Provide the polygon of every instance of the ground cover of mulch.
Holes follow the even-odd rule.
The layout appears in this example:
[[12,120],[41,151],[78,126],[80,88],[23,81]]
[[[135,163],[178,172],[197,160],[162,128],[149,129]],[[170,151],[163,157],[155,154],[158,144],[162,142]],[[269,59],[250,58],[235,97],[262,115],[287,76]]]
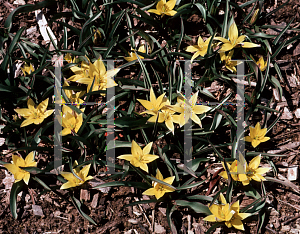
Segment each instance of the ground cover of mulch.
[[[18,219],[14,220],[10,214],[9,205],[9,189],[14,179],[4,170],[0,170],[0,233],[128,233],[152,233],[152,227],[154,222],[155,233],[170,233],[166,217],[166,208],[163,203],[158,206],[151,204],[145,204],[137,206],[124,206],[128,203],[150,198],[142,195],[142,191],[131,188],[123,187],[108,188],[102,191],[84,189],[74,195],[79,199],[83,200],[86,207],[82,208],[99,224],[94,226],[80,216],[72,204],[60,198],[52,192],[38,195],[41,188],[31,181],[32,189],[19,193],[18,204]],[[299,101],[300,93],[300,72],[299,67],[300,43],[296,43],[281,52],[277,57],[277,61],[282,70],[285,82],[281,82],[285,98],[279,100],[278,95],[273,89],[269,90],[274,100],[274,108],[285,111],[280,120],[269,135],[271,140],[265,143],[266,151],[279,154],[285,154],[285,157],[279,157],[274,160],[274,164],[278,167],[278,178],[285,181],[287,186],[269,182],[265,183],[267,192],[267,204],[269,213],[262,233],[300,233],[300,198],[299,179],[292,181],[287,180],[290,167],[299,165],[300,157],[300,106]],[[188,233],[203,234],[211,225],[201,220],[203,217],[196,214],[190,210],[181,208],[173,214],[173,220],[180,233]],[[295,19],[290,27],[299,28],[300,16],[299,1],[293,0],[287,6],[278,12],[265,24],[280,25],[286,25],[294,15]],[[0,2],[0,27],[2,27],[7,16],[17,5],[12,0]],[[36,26],[33,13],[16,17],[14,27],[18,28],[24,26],[29,27]],[[216,96],[226,94],[227,88],[216,81],[205,87]],[[192,36],[196,37],[198,32],[191,32],[202,24],[200,19],[196,16],[191,16],[189,22],[192,27],[190,32]],[[286,1],[266,1],[264,7],[268,12]],[[254,221],[245,224],[246,233],[255,233],[258,223]],[[31,36],[34,43],[43,43],[37,29]],[[282,40],[296,36],[298,31],[288,30]],[[201,187],[196,189],[195,193],[208,190],[210,180]],[[208,180],[219,169],[217,165],[208,171]],[[281,31],[267,29],[268,34],[278,35]],[[3,153],[7,148],[3,144],[0,149]],[[222,233],[221,229],[217,229],[215,233]],[[224,230],[226,234],[234,230]],[[269,71],[275,74],[274,68]],[[0,158],[0,160],[7,161],[9,160]],[[53,29],[58,26],[52,25]]]

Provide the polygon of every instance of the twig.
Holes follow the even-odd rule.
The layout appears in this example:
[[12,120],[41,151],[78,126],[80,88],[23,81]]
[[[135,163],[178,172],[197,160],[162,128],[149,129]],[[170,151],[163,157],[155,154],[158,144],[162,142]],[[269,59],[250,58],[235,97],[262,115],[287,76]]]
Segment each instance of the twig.
[[290,219],[289,219],[282,223],[282,227],[283,226],[288,223],[296,219],[300,218],[300,215],[296,215],[298,216],[293,217]]
[[273,233],[277,233],[277,232],[267,226],[266,225],[266,229],[272,232]]
[[[139,203],[138,206],[142,212],[146,219],[150,227],[151,227],[151,224],[149,220],[142,207]],[[139,201],[138,198],[135,197],[135,200],[138,201]]]
[[283,203],[292,207],[297,210],[300,210],[300,208],[293,205],[285,201],[278,199],[277,200]]

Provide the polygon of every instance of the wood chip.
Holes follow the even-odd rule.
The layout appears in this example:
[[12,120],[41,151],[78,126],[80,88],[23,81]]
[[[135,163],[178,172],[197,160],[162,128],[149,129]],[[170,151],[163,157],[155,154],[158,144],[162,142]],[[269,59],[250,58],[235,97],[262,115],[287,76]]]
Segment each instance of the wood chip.
[[296,109],[294,113],[297,119],[300,119],[300,108]]
[[296,181],[298,177],[298,168],[299,167],[296,166],[288,168],[287,179],[290,181]]
[[80,194],[80,199],[82,200],[89,201],[90,199],[90,194],[89,190],[83,189],[81,189]]
[[95,209],[97,207],[98,203],[99,193],[95,193],[97,194],[94,194],[91,205],[91,207]]
[[288,120],[293,119],[293,114],[289,111],[287,107],[284,107],[283,113],[281,117],[281,119]]
[[43,211],[41,207],[42,206],[36,205],[32,205],[33,214],[34,216],[43,217],[44,216]]
[[295,148],[299,146],[300,144],[300,142],[293,142],[282,146],[279,146],[280,149],[276,150],[270,150],[266,153],[276,154],[286,151],[286,150]]

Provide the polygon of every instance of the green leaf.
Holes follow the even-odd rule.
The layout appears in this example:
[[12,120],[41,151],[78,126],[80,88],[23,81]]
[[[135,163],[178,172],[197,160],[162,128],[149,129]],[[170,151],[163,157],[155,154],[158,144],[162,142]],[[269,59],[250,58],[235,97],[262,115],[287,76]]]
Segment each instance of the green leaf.
[[141,189],[145,190],[149,188],[149,185],[145,183],[139,182],[123,181],[112,181],[114,182],[110,182],[104,183],[95,187],[92,188],[94,189],[106,187],[112,187],[119,186],[132,187]]
[[179,187],[175,188],[178,190],[184,190],[188,189],[193,188],[200,185],[206,181],[207,180],[202,180],[204,181],[201,181],[193,183]]
[[195,5],[199,10],[201,13],[204,20],[205,22],[206,20],[206,10],[204,6],[199,3],[195,3]]
[[273,42],[274,46],[275,45],[277,44],[279,40],[285,32],[286,32],[290,25],[294,20],[295,16],[291,19],[291,20],[286,26],[275,39]]
[[82,211],[81,207],[82,205],[80,201],[76,198],[74,197],[76,196],[70,196],[71,198],[71,200],[75,207],[78,211],[80,215],[91,223],[95,225],[97,225],[97,223],[90,217],[84,212]]
[[202,213],[207,215],[211,215],[211,213],[208,207],[208,206],[201,204],[203,203],[195,202],[191,202],[183,200],[177,200],[175,201],[176,205],[180,206],[189,207],[195,211],[197,213]]
[[17,196],[19,192],[20,192],[24,185],[24,183],[22,179],[21,181],[14,183],[11,189],[10,194],[10,207],[11,213],[14,219],[17,219]]

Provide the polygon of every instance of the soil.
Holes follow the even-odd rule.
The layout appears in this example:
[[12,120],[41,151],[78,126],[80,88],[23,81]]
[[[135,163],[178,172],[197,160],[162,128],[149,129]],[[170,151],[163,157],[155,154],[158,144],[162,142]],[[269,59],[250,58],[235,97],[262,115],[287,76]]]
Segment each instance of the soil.
[[[82,190],[81,194],[74,194],[79,199],[84,200],[85,209],[98,225],[93,225],[80,216],[74,205],[60,198],[52,192],[40,195],[41,188],[37,186],[33,189],[24,191],[19,195],[18,208],[18,220],[13,219],[9,209],[9,189],[4,188],[10,175],[5,174],[5,170],[0,170],[0,233],[107,233],[151,233],[152,215],[154,214],[157,233],[170,233],[166,217],[166,208],[163,203],[156,206],[152,203],[139,206],[125,206],[138,200],[149,199],[147,196],[143,196],[141,191],[125,187],[118,187],[112,188],[106,193],[96,190]],[[292,113],[292,119],[281,119],[270,133],[271,140],[265,144],[267,150],[278,149],[286,144],[300,141],[300,120],[293,112],[300,107],[299,98],[300,85],[292,86],[290,78],[294,73],[296,79],[300,80],[299,60],[300,56],[299,42],[296,42],[289,48],[282,51],[277,57],[278,64],[284,71],[284,82],[280,82],[286,99],[279,102]],[[274,183],[265,183],[267,192],[267,205],[269,212],[266,219],[262,233],[300,233],[300,205],[299,180],[293,182],[294,188]],[[209,228],[210,224],[205,223],[199,215],[186,208],[182,208],[172,216],[179,233],[189,233],[188,230],[192,230],[196,234],[202,234]],[[291,19],[295,17],[291,27],[299,27],[300,17],[299,1],[291,0],[283,9],[275,13],[271,19],[267,19],[265,23],[276,25],[289,23]],[[300,160],[299,147],[285,149],[279,154],[285,154],[285,157],[277,157],[273,163],[279,168],[278,173],[287,178],[287,168],[298,165]],[[26,15],[22,14],[15,17],[13,28],[17,29],[23,26],[29,28],[36,25],[33,12]],[[194,29],[203,27],[203,20],[194,14],[189,20],[190,25],[186,26],[186,33],[195,39],[201,32]],[[3,27],[5,19],[15,6],[11,0],[5,2],[1,1],[0,14],[0,27]],[[287,1],[265,1],[264,10],[271,11],[276,7]],[[245,233],[256,233],[257,221],[245,223]],[[300,32],[294,30],[290,30],[282,36],[282,40],[291,38]],[[190,192],[198,194],[209,188],[209,181],[202,186]],[[43,214],[39,215],[32,214],[33,204],[41,207]],[[41,43],[42,38],[38,35],[31,40],[36,43]],[[52,24],[53,32],[61,30],[57,25]],[[216,94],[225,95],[222,89],[213,93]],[[234,233],[234,229],[223,231],[227,233]],[[269,30],[268,33],[279,34],[274,30]],[[7,150],[4,144],[0,150]],[[270,70],[274,75],[278,78],[274,70]],[[8,158],[0,158],[0,160],[8,161]],[[211,176],[216,168],[211,168]],[[214,233],[221,233],[220,228]],[[46,14],[51,15],[51,10]],[[104,179],[104,175],[98,178]]]

